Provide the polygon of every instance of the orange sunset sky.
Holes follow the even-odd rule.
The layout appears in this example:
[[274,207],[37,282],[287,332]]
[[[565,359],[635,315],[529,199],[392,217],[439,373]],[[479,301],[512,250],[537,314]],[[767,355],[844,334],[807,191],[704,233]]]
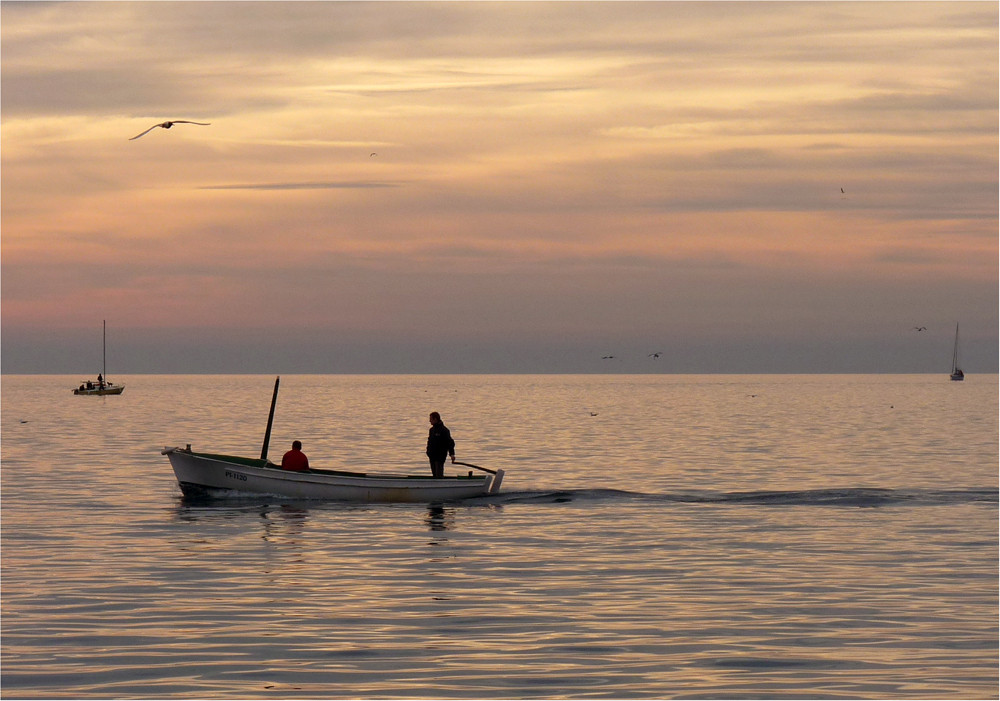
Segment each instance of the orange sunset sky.
[[[2,370],[7,373],[98,373],[102,321],[108,319],[108,372],[949,372],[955,323],[961,322],[964,366],[969,373],[998,371],[998,3],[689,3],[3,2],[2,7]],[[162,129],[128,140],[156,123],[179,119],[212,123]]]

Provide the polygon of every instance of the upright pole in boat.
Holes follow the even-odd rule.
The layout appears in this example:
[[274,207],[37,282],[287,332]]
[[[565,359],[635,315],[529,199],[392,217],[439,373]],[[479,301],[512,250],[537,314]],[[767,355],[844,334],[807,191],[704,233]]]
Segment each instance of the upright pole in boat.
[[105,382],[107,380],[106,371],[106,320],[103,320],[102,333],[102,374],[101,376]]
[[261,456],[261,460],[266,460],[272,425],[277,395],[279,386],[280,376],[277,376],[275,381],[266,430],[262,447]]

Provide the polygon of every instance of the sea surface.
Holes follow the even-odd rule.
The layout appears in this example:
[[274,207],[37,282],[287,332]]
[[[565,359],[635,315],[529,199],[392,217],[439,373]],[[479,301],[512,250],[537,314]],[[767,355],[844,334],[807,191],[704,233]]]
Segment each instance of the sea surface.
[[507,471],[501,495],[452,504],[360,505],[254,498],[190,501],[182,497],[162,448],[166,446],[259,457],[274,376],[124,376],[121,397],[72,396],[78,376],[2,376],[2,610],[0,614],[0,687],[4,698],[404,699],[735,698],[998,699],[998,376],[971,376],[962,384],[941,375],[731,376],[712,375],[282,376],[270,445],[274,460],[298,438],[315,467],[430,473],[423,453],[430,411],[438,410],[456,438],[458,460]]

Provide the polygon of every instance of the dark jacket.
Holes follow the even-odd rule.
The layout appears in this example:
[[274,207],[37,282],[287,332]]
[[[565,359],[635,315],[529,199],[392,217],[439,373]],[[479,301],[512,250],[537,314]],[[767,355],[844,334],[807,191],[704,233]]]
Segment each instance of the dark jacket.
[[427,445],[426,453],[428,457],[442,460],[448,455],[454,458],[455,452],[455,442],[451,437],[449,429],[441,422],[430,427]]

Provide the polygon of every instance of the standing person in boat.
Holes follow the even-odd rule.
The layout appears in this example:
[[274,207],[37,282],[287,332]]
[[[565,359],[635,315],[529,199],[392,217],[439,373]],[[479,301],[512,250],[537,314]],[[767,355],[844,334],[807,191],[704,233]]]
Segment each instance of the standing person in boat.
[[431,425],[428,438],[426,453],[430,461],[432,476],[436,478],[443,478],[445,459],[450,455],[453,464],[455,460],[455,443],[451,436],[450,431],[443,423],[439,413],[435,411],[430,413],[429,418]]
[[309,465],[307,456],[301,451],[302,443],[298,439],[292,442],[292,449],[288,451],[283,455],[281,464],[282,470],[305,472],[309,471]]

